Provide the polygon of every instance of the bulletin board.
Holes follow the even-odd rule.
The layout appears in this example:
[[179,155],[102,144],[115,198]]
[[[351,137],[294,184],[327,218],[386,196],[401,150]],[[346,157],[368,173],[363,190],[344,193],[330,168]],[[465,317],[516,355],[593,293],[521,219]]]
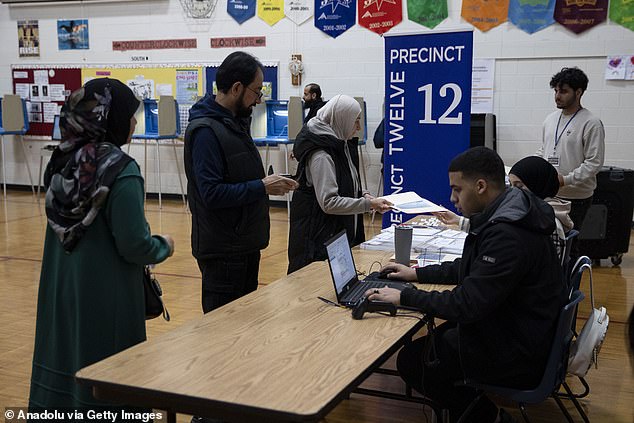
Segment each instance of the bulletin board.
[[[267,100],[272,99],[277,101],[278,95],[278,69],[277,65],[272,65],[264,64],[264,84],[263,89],[264,99]],[[205,68],[206,84],[206,92],[217,93],[214,89],[216,74],[218,66],[210,66]]]
[[73,91],[81,87],[82,81],[80,68],[57,68],[53,67],[21,68],[12,68],[13,92],[26,100],[29,120],[29,135],[52,135],[54,116],[58,114],[67,96]]
[[81,81],[84,83],[94,78],[107,77],[119,80],[131,88],[140,99],[155,99],[163,95],[170,95],[176,98],[179,104],[193,104],[199,96],[203,95],[203,73],[201,67],[146,67],[124,68],[106,68],[84,68],[81,72]]

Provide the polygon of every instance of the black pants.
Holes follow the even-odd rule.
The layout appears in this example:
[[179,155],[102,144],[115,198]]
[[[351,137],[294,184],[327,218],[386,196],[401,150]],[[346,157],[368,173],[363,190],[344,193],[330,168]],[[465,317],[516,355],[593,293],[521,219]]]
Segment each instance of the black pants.
[[[573,222],[574,229],[580,231],[584,220],[587,213],[592,204],[593,196],[585,199],[565,199],[571,202],[571,210],[569,214],[570,217]],[[578,236],[573,242],[571,246],[571,263],[575,263],[577,258],[585,252],[579,250]]]
[[[465,378],[460,363],[458,351],[458,332],[455,324],[447,322],[436,328],[434,340],[438,362],[436,365],[427,363],[424,356],[425,346],[429,337],[420,338],[402,348],[397,359],[397,368],[404,381],[426,397],[433,400],[443,408],[449,410],[451,422],[456,422],[472,401],[477,397],[476,389],[454,385]],[[467,421],[475,423],[487,423],[495,421],[498,411],[497,406],[484,395],[471,412]]]
[[256,290],[258,285],[258,279],[260,256],[260,251],[249,254],[203,260],[198,260],[198,264],[202,275],[202,304],[203,312],[207,313],[247,294]]

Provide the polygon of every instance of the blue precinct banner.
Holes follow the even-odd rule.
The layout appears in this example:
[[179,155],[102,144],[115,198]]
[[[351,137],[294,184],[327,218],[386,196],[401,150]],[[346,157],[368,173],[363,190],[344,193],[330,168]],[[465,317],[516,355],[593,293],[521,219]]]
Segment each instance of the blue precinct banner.
[[356,0],[315,0],[315,8],[314,21],[315,27],[334,38],[337,37],[355,25],[356,19]]
[[241,24],[247,20],[255,16],[256,10],[256,0],[227,0],[227,13],[236,21]]
[[[473,30],[469,29],[452,32],[428,32],[415,34],[385,35],[385,100],[384,189],[385,195],[413,191],[433,202],[452,209],[447,168],[452,158],[470,146],[470,121],[473,43]],[[383,227],[404,222],[413,216],[392,211],[383,215]]]
[[508,20],[512,22],[517,27],[530,34],[537,32],[551,25],[555,22],[554,17],[555,0],[510,0],[508,16]]

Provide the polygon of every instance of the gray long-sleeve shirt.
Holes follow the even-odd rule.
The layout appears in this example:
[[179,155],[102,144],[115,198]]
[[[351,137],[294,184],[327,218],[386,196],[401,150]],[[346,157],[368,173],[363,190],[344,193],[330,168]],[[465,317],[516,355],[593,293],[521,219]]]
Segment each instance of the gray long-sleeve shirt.
[[[605,132],[601,120],[595,117],[589,110],[582,107],[575,116],[571,115],[567,116],[558,111],[552,113],[545,120],[543,126],[542,145],[536,154],[547,160],[552,157],[556,157],[560,160],[558,166],[555,166],[559,174],[563,176],[564,182],[557,195],[562,198],[575,199],[584,199],[592,196],[596,185],[596,175],[603,165],[605,148]],[[555,136],[559,140],[556,144]]]
[[[339,195],[334,162],[329,154],[322,150],[314,153],[308,161],[306,176],[308,185],[314,187],[317,201],[323,211],[328,214],[343,215],[355,215],[370,211],[370,200],[363,197],[359,198],[345,197]],[[346,144],[345,151],[355,186],[355,192],[359,192],[358,181],[358,173],[356,168],[353,164],[347,145]],[[355,228],[358,225],[355,219]]]

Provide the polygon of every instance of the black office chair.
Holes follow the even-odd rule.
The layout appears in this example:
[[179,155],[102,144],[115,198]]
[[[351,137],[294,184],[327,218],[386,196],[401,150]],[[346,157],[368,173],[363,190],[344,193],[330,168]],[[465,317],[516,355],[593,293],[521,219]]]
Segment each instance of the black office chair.
[[[570,398],[585,422],[590,423],[587,416],[574,396],[565,380],[567,372],[569,350],[573,337],[573,321],[578,304],[585,297],[581,291],[575,290],[567,303],[562,309],[560,313],[552,346],[544,373],[541,381],[537,387],[527,390],[481,384],[476,381],[467,380],[463,385],[478,389],[480,393],[467,408],[458,421],[458,423],[462,423],[467,420],[471,411],[485,393],[492,393],[518,403],[525,422],[530,423],[526,410],[525,405],[541,403],[552,395],[568,422],[575,423],[570,414],[561,401],[560,397]],[[558,390],[562,385],[569,395],[558,394]]]

